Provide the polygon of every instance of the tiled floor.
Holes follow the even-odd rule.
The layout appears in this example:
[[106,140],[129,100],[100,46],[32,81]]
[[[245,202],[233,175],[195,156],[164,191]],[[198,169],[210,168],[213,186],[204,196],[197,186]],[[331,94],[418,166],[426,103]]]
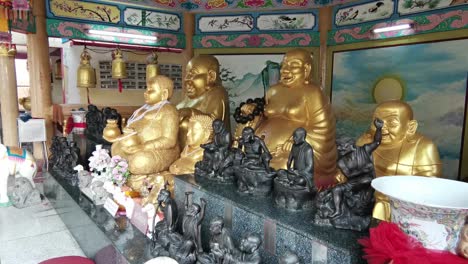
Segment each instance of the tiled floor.
[[48,200],[44,200],[42,203],[28,208],[20,209],[13,207],[0,207],[0,258],[1,264],[35,264],[48,259],[61,256],[84,256],[83,252],[62,221],[53,207],[49,204]]

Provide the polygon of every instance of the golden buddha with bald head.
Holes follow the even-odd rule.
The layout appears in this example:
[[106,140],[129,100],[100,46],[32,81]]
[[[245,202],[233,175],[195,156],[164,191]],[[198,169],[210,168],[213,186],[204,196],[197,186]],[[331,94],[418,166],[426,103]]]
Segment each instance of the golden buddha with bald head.
[[[312,81],[313,63],[311,54],[305,49],[295,49],[286,53],[283,59],[280,74],[280,82],[269,89],[266,95],[266,102],[263,119],[256,126],[255,134],[260,137],[264,137],[264,141],[274,157],[269,165],[276,169],[285,169],[289,154],[293,144],[292,135],[297,128],[302,127],[307,131],[307,142],[314,148],[314,184],[319,188],[327,187],[335,183],[335,179],[337,172],[336,164],[337,156],[335,141],[335,118],[328,98],[317,84]],[[245,105],[243,111],[249,106]]]
[[139,191],[142,183],[149,175],[167,170],[169,167],[179,156],[180,151],[177,140],[177,135],[179,127],[179,115],[177,109],[168,100],[172,95],[174,86],[172,80],[165,76],[160,75],[149,79],[147,82],[147,88],[144,94],[145,100],[145,105],[135,111],[131,117],[127,120],[127,125],[124,129],[124,134],[112,139],[106,138],[109,142],[114,142],[111,149],[112,156],[118,155],[128,160],[129,164],[129,169],[132,175],[128,182],[129,186]]
[[[412,107],[404,102],[395,100],[384,102],[379,104],[376,108],[373,115],[373,119],[378,118],[384,121],[384,125],[382,129],[382,139],[381,144],[373,153],[373,157],[376,177],[394,175],[406,175],[429,176],[435,177],[441,176],[442,170],[442,165],[437,147],[431,140],[416,132],[418,125],[417,120],[414,120]],[[381,194],[376,192],[376,203],[373,214],[374,218],[390,221],[390,209],[387,197]],[[372,124],[370,130],[359,138],[356,145],[361,146],[371,142],[374,136],[375,128]]]
[[218,61],[213,55],[200,55],[193,58],[188,64],[186,68],[186,74],[184,84],[184,99],[177,105],[180,115],[180,122],[179,140],[181,147],[185,147],[189,120],[192,116],[201,114],[210,116],[214,119],[219,119],[224,121],[225,125],[229,128],[230,121],[229,116],[229,102],[228,95],[225,89],[222,85],[220,77],[220,66]]

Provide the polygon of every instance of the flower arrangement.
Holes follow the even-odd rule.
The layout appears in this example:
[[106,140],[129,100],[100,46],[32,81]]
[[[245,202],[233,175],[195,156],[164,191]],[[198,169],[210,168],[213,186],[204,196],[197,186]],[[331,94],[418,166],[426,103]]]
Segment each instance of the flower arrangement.
[[117,155],[112,157],[110,165],[111,175],[111,180],[112,182],[120,187],[125,183],[130,175],[130,173],[128,167],[128,162],[124,159],[121,157]]
[[89,167],[93,177],[103,177],[108,178],[109,174],[109,166],[111,162],[111,158],[107,149],[102,149],[102,145],[97,145],[95,151],[93,151],[92,155],[89,159],[90,163],[89,162]]

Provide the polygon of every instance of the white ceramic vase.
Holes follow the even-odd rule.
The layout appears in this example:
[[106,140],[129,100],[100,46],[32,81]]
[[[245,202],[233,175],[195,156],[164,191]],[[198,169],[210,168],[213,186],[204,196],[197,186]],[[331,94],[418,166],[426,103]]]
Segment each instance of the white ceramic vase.
[[77,110],[73,111],[70,111],[71,114],[73,119],[74,125],[73,129],[73,133],[78,134],[83,134],[86,128],[86,115],[87,111]]
[[390,200],[392,222],[396,223],[403,231],[419,240],[427,249],[448,250],[454,253],[456,248],[460,233],[465,221],[465,218],[468,214],[468,183],[457,181],[437,178],[416,176],[388,176],[376,178],[372,182],[372,187],[378,191],[388,196]]

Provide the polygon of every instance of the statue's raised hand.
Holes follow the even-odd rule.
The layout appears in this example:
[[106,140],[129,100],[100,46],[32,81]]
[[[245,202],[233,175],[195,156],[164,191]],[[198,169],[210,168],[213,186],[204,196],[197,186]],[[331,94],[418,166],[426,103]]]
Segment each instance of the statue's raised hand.
[[382,128],[384,124],[384,121],[378,118],[375,118],[374,123],[375,127],[378,129]]

